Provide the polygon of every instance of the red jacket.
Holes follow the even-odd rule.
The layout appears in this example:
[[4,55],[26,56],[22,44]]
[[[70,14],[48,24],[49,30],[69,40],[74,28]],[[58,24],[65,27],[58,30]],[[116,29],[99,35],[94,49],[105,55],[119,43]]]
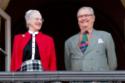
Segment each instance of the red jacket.
[[[56,56],[55,51],[54,42],[52,38],[40,32],[36,35],[36,42],[38,46],[40,54],[40,59],[42,62],[42,66],[44,71],[55,71],[56,69]],[[21,67],[22,63],[23,50],[24,48],[27,44],[31,37],[31,35],[27,32],[28,33],[16,35],[14,39],[13,48],[11,62],[11,71],[16,71]]]

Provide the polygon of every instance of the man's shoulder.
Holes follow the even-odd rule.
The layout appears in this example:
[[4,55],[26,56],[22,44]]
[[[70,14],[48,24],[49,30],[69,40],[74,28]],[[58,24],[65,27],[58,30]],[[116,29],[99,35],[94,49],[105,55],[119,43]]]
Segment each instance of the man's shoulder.
[[68,38],[65,42],[67,42],[74,41],[77,37],[78,39],[78,33]]
[[106,31],[100,30],[94,30],[96,34],[106,36],[110,35],[110,33]]

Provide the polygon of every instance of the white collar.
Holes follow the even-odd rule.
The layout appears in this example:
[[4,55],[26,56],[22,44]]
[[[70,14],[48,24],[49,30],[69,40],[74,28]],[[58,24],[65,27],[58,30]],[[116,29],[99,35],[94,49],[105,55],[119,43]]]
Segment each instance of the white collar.
[[33,35],[35,35],[39,33],[38,31],[34,32],[29,30],[28,32]]

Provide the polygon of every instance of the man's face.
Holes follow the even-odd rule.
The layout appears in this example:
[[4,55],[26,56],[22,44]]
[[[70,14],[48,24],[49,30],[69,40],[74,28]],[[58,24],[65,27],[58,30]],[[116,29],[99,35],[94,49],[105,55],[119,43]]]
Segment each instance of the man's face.
[[83,32],[87,31],[92,28],[93,28],[94,20],[95,22],[95,17],[92,12],[89,11],[91,10],[85,9],[81,9],[78,13],[77,17],[79,26],[81,31]]
[[31,17],[29,23],[29,29],[35,31],[39,31],[41,29],[42,23],[42,18],[40,14],[38,13],[34,13]]

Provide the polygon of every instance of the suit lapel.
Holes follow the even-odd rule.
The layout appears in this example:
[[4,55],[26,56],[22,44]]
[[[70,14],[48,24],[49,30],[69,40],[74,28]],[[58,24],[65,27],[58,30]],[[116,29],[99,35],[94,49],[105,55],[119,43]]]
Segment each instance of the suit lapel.
[[95,46],[97,41],[95,41],[99,38],[96,36],[96,32],[97,31],[93,30],[91,37],[89,41],[89,44],[85,52],[84,53],[85,55],[91,51],[92,51]]
[[73,50],[75,54],[76,52],[78,56],[78,54],[81,56],[85,55],[89,52],[92,51],[95,46],[97,42],[98,37],[94,35],[96,35],[96,30],[93,30],[92,35],[89,41],[89,44],[87,48],[84,53],[82,53],[78,45],[79,41],[79,35],[81,34],[77,34],[75,38],[72,43],[74,44],[72,44],[75,49]]
[[78,55],[83,56],[83,54],[80,49],[78,45],[79,41],[79,35],[78,33],[73,41],[72,39],[72,44],[74,49],[73,50],[74,53],[77,53],[74,55]]

